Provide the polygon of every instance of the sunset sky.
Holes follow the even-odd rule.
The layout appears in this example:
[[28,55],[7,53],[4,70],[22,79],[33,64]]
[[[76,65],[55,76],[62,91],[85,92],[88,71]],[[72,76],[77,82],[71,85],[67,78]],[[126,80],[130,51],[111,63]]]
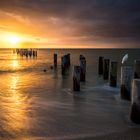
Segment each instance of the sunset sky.
[[[69,48],[73,48],[82,47],[86,48],[119,47],[129,47],[133,48],[140,47],[140,0],[1,0],[0,3],[0,48],[11,47],[31,47],[52,48],[56,47]],[[10,41],[11,38],[17,38],[18,41]]]

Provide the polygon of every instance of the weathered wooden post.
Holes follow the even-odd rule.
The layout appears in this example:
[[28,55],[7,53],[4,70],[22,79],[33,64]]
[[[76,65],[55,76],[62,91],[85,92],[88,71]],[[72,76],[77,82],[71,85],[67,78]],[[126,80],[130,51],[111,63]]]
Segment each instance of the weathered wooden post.
[[38,54],[36,50],[36,58]]
[[31,49],[27,52],[29,52],[30,59],[32,54],[32,53]]
[[80,66],[74,66],[73,77],[73,90],[76,91],[80,91],[80,69],[81,71]]
[[103,67],[104,65],[103,70],[103,78],[104,80],[108,80],[109,78],[109,70],[110,66],[109,68],[110,64],[110,60],[108,59],[104,59],[104,62]]
[[121,69],[121,97],[122,99],[131,100],[131,94],[130,96],[131,92],[131,87],[132,77],[133,71],[131,66],[122,66]]
[[28,50],[26,50],[26,58],[28,58]]
[[65,62],[65,66],[67,70],[69,67],[69,58],[68,54],[64,56],[66,61]]
[[72,65],[71,64],[70,59],[70,53],[66,54],[68,55],[68,66]]
[[136,123],[140,124],[140,79],[133,79],[132,90],[132,95],[131,106],[131,110],[130,117],[133,122]]
[[84,56],[81,56],[80,59],[80,70],[81,68],[80,75],[80,81],[85,82],[86,76],[86,60]]
[[33,50],[33,57],[35,57],[35,50]]
[[103,60],[104,58],[100,56],[99,59],[98,69],[98,73],[99,75],[103,75]]
[[110,86],[115,87],[117,86],[117,62],[111,62],[110,73]]
[[135,60],[134,65],[134,78],[140,78],[140,60]]
[[57,55],[58,54],[54,53],[54,68],[57,68]]
[[65,73],[65,57],[63,55],[61,58],[61,66],[62,72],[61,70],[63,76]]
[[83,59],[84,57],[85,56],[81,55],[79,56],[79,60]]

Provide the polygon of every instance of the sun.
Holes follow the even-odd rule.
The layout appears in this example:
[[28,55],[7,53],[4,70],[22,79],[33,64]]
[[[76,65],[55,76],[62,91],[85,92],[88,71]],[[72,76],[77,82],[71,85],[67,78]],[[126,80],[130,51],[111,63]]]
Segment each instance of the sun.
[[10,36],[9,35],[8,40],[11,44],[16,44],[20,42],[20,38],[17,36]]

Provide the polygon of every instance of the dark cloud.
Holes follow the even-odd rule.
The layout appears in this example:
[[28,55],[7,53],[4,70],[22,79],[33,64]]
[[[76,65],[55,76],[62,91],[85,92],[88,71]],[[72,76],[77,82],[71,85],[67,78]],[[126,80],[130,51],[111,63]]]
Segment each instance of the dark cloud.
[[43,28],[48,26],[52,28],[52,33],[56,32],[68,37],[75,37],[79,37],[79,41],[84,35],[88,42],[89,40],[93,41],[98,40],[103,41],[108,40],[127,40],[136,42],[140,40],[140,0],[5,0],[0,2],[0,9],[9,12],[13,12],[13,13],[28,17],[31,21],[34,20]]

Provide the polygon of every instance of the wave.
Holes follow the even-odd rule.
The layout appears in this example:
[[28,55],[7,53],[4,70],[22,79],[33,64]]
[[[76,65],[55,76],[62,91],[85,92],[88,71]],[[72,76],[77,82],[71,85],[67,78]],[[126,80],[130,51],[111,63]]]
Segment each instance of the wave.
[[33,71],[33,68],[25,68],[21,69],[15,69],[17,70],[8,69],[0,70],[0,74],[6,73],[10,73],[23,72],[29,72]]
[[[12,73],[23,72],[41,72],[41,73],[45,71],[43,70],[47,70],[44,72],[47,73],[52,71],[50,68],[50,66],[30,66],[32,67],[27,66],[29,67],[25,67],[18,69],[7,69],[9,68],[5,69],[0,69],[0,74],[8,73]],[[59,67],[58,69],[60,69]]]
[[3,61],[7,60],[6,61],[19,60],[43,60],[43,57],[42,59],[38,59],[34,58],[35,59],[31,58],[0,58],[0,62],[1,61],[5,60]]

